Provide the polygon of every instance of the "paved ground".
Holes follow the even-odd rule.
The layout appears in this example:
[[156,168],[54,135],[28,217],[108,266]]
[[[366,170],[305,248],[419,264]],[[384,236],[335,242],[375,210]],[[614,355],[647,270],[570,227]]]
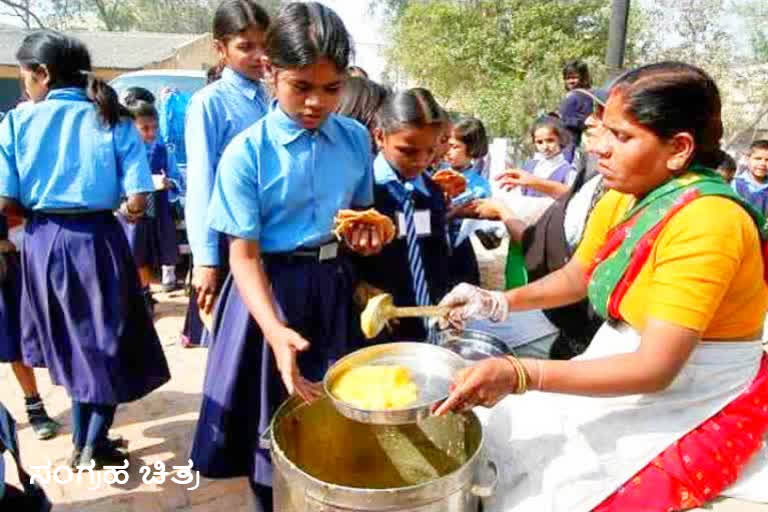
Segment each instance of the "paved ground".
[[[132,459],[128,482],[94,485],[86,478],[79,483],[57,484],[52,481],[44,486],[55,505],[54,512],[243,512],[249,509],[249,493],[247,483],[242,479],[215,481],[201,479],[197,490],[186,490],[191,485],[181,485],[167,480],[164,484],[144,483],[140,467],[163,463],[169,468],[185,464],[199,406],[206,353],[203,349],[182,349],[177,338],[183,321],[186,298],[178,294],[160,295],[156,325],[161,336],[173,377],[171,382],[146,398],[118,409],[114,432],[129,440]],[[40,390],[50,414],[65,425],[59,438],[48,441],[37,441],[26,423],[20,391],[8,365],[0,365],[0,398],[20,422],[18,426],[24,461],[28,469],[51,462],[54,469],[64,461],[70,452],[69,400],[63,388],[52,386],[46,371],[37,371]],[[501,287],[504,247],[492,253],[478,250],[485,285]],[[768,507],[727,500],[707,509],[719,512],[768,512]],[[7,463],[11,483],[15,480],[12,461]],[[69,474],[59,473],[59,480],[66,480]]]

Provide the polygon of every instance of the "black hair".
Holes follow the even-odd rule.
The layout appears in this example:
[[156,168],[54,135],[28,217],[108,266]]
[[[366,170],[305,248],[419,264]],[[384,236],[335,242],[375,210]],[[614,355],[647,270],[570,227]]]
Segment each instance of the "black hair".
[[337,113],[357,120],[367,127],[372,132],[377,126],[376,118],[379,110],[382,105],[391,92],[383,86],[366,78],[356,77],[350,77],[346,82],[344,90],[336,110]]
[[764,150],[768,150],[768,139],[759,139],[752,142],[749,147],[748,155],[751,155],[753,151],[757,149]]
[[134,120],[138,118],[146,117],[150,117],[156,120],[159,118],[157,110],[153,104],[145,101],[137,100],[126,107],[131,116]]
[[562,122],[557,116],[547,114],[537,118],[530,130],[531,141],[534,142],[536,131],[542,128],[548,128],[552,130],[558,138],[563,148],[571,142],[571,137],[570,133]]
[[212,31],[213,39],[221,41],[225,41],[230,38],[239,34],[255,25],[262,31],[266,31],[270,24],[270,19],[269,15],[265,9],[257,3],[252,0],[224,0],[217,8],[214,14]]
[[368,79],[369,77],[368,73],[360,66],[352,65],[347,68],[347,72],[350,77],[359,77]]
[[472,117],[462,119],[453,126],[453,136],[467,146],[467,154],[472,158],[481,158],[487,155],[488,151],[488,140],[485,128],[482,122],[479,119]]
[[691,163],[714,168],[720,163],[720,140],[723,134],[720,93],[714,80],[702,69],[682,62],[661,62],[640,67],[626,73],[618,78],[611,90],[611,94],[620,94],[623,99],[626,111],[634,120],[648,129],[661,139],[667,140],[677,134],[685,132],[690,133],[695,143],[695,148]]
[[580,78],[580,82],[579,87],[584,88],[590,88],[592,83],[588,65],[584,62],[578,59],[574,59],[566,62],[563,67],[562,72],[563,80],[570,74],[577,74]]
[[137,86],[133,86],[126,89],[123,94],[123,101],[124,105],[129,106],[138,101],[154,104],[156,99],[152,92],[145,88]]
[[311,65],[321,58],[328,58],[341,73],[347,69],[352,52],[352,46],[349,34],[343,22],[333,10],[316,2],[295,2],[286,5],[280,10],[267,32],[265,52],[275,66],[282,69],[301,68]]
[[206,85],[214,82],[220,79],[223,71],[223,67],[220,63],[209,67],[206,72]]
[[16,58],[22,68],[34,72],[45,66],[50,80],[48,86],[51,90],[60,88],[71,87],[85,88],[89,99],[96,104],[102,122],[109,127],[114,127],[126,112],[119,102],[117,93],[107,83],[93,75],[90,55],[85,45],[77,39],[52,30],[43,29],[31,32],[25,37],[16,53]]
[[396,132],[407,126],[443,125],[448,119],[447,114],[437,102],[429,90],[421,88],[415,88],[391,94],[380,108],[377,118],[379,126],[385,134]]

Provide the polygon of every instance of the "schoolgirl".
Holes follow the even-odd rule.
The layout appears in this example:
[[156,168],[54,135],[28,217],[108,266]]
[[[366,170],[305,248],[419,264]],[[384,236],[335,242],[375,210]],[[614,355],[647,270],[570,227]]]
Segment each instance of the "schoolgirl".
[[[272,467],[268,452],[258,449],[258,435],[266,429],[279,402],[294,392],[310,400],[318,391],[310,382],[320,380],[330,363],[348,351],[353,278],[347,258],[332,236],[335,215],[340,209],[371,206],[373,200],[370,140],[366,129],[356,121],[333,114],[344,86],[351,45],[345,26],[333,11],[319,3],[291,3],[282,8],[267,33],[263,64],[276,99],[267,115],[233,140],[222,156],[208,215],[210,227],[230,238],[231,275],[224,284],[215,317],[214,332],[204,384],[204,396],[191,455],[195,468],[205,476],[216,478],[248,476],[262,510],[271,510]],[[380,249],[381,233],[365,229],[356,231],[347,243],[357,252],[368,253]]]
[[125,235],[112,212],[117,209],[122,195],[128,198],[122,209],[132,218],[142,215],[147,194],[153,187],[144,147],[130,120],[122,118],[116,93],[102,81],[92,78],[90,55],[81,41],[53,31],[41,30],[26,35],[16,55],[25,89],[34,105],[10,112],[0,125],[0,201],[4,212],[25,210],[27,217],[22,255],[21,339],[23,360],[31,366],[48,366],[53,383],[65,386],[72,398],[73,430],[73,464],[109,464],[122,461],[125,457],[106,436],[118,404],[139,399],[169,380],[169,372],[154,325],[144,306],[135,267]]
[[267,112],[267,95],[261,83],[263,74],[262,59],[265,33],[269,25],[269,17],[265,9],[253,0],[226,0],[215,10],[212,33],[219,58],[220,77],[196,93],[190,100],[186,116],[185,141],[187,160],[187,192],[185,206],[185,218],[188,238],[194,264],[193,283],[195,291],[190,298],[182,338],[184,345],[195,345],[202,341],[204,330],[199,311],[210,312],[221,283],[228,273],[226,241],[207,225],[206,216],[213,188],[218,163],[227,144],[239,133],[262,117]]
[[562,151],[570,142],[568,131],[556,117],[545,115],[536,120],[530,132],[535,151],[534,157],[526,161],[521,169],[510,169],[497,178],[502,189],[512,193],[512,196],[501,196],[517,217],[532,225],[554,201],[568,192],[577,174],[572,164],[565,159]]
[[[446,223],[447,205],[442,190],[425,172],[432,160],[438,139],[442,133],[445,118],[440,107],[430,93],[423,89],[414,89],[395,94],[386,101],[379,112],[376,139],[380,151],[374,163],[374,203],[377,210],[391,217],[400,230],[397,238],[376,256],[359,259],[360,278],[378,290],[392,294],[398,306],[430,305],[439,301],[452,285]],[[399,340],[424,340],[428,336],[422,319],[401,319],[400,323],[376,337],[376,342]],[[412,221],[414,230],[407,229]]]
[[138,100],[127,105],[135,126],[145,145],[151,172],[155,177],[155,192],[148,198],[151,206],[147,214],[136,222],[131,222],[121,215],[118,216],[128,239],[138,270],[143,293],[148,309],[153,313],[153,301],[150,290],[150,282],[154,269],[162,267],[164,291],[170,291],[171,285],[176,283],[174,273],[179,254],[176,237],[176,230],[169,198],[169,191],[174,188],[178,188],[179,179],[174,159],[164,143],[157,137],[158,123],[158,112],[151,103]]

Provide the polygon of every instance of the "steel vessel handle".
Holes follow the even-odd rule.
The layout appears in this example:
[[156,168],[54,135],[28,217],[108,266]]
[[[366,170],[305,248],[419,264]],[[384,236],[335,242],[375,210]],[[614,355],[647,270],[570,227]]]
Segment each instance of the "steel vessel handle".
[[474,483],[469,491],[475,496],[481,498],[487,498],[494,495],[498,484],[498,469],[496,465],[492,460],[488,459],[486,462],[487,466],[493,474],[492,480],[488,484]]

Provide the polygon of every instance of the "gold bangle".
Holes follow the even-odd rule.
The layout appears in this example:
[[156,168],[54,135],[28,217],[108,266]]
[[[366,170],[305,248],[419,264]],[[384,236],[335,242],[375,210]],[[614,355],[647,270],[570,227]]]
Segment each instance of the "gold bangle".
[[525,369],[520,361],[516,357],[512,356],[504,356],[508,360],[515,370],[517,377],[517,384],[516,388],[513,393],[516,394],[521,394],[525,393],[528,389],[528,378]]

